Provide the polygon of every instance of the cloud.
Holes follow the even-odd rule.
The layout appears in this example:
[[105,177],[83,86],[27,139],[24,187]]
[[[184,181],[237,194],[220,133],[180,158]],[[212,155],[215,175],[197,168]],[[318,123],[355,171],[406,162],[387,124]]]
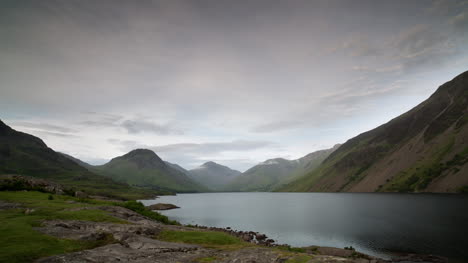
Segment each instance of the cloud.
[[427,55],[437,49],[445,47],[448,41],[446,37],[434,30],[428,25],[417,25],[402,32],[397,36],[393,45],[395,49],[399,51],[399,55],[403,58],[410,59],[420,56]]
[[377,67],[359,66],[353,66],[351,70],[363,72],[382,73],[387,73],[399,71],[401,70],[403,66],[400,64],[398,65],[396,65],[384,67]]
[[28,128],[38,129],[40,130],[52,132],[69,133],[77,132],[76,130],[61,126],[44,123],[29,122],[21,121],[15,121],[10,123],[12,126]]
[[123,119],[124,117],[120,115],[111,114],[105,113],[101,113],[90,111],[85,111],[80,113],[85,116],[87,120],[81,121],[79,123],[80,125],[98,127],[118,127],[119,125],[119,121]]
[[[210,0],[150,1],[61,1],[51,0],[4,3],[0,3],[0,80],[0,112],[11,119],[22,116],[19,120],[41,120],[23,127],[48,133],[47,143],[62,150],[96,158],[109,158],[133,147],[155,147],[169,160],[191,165],[203,159],[260,160],[289,154],[296,156],[308,152],[306,148],[327,136],[327,145],[347,139],[342,137],[362,132],[363,117],[367,127],[381,123],[392,114],[414,106],[444,79],[451,79],[466,63],[466,43],[459,39],[466,34],[466,1],[399,1],[378,2],[366,0],[344,1],[214,1]],[[65,139],[68,134],[78,134],[83,137],[71,143]],[[410,79],[414,85],[392,83],[398,79]],[[331,137],[330,132],[318,133],[332,128],[342,130]],[[37,126],[42,123],[61,124],[56,127]],[[430,4],[433,11],[423,12]],[[418,98],[405,95],[419,93]],[[405,98],[388,102],[395,97]],[[355,83],[349,81],[365,77]],[[120,141],[106,141],[117,137]]]
[[426,13],[430,15],[438,15],[445,16],[464,8],[464,7],[468,6],[468,1],[464,0],[433,0],[431,4],[427,7],[425,9]]
[[464,35],[467,35],[468,33],[468,11],[467,11],[460,13],[449,20],[449,22],[455,29],[456,30]]
[[123,116],[111,114],[92,112],[86,112],[87,120],[78,122],[81,125],[95,127],[99,127],[120,129],[121,128],[130,134],[149,133],[160,135],[181,135],[185,133],[180,129],[169,123],[165,124],[159,124],[153,121],[148,120],[144,120],[140,117],[127,118]]
[[372,42],[366,37],[361,35],[359,36],[353,36],[349,38],[341,43],[331,48],[327,47],[327,53],[345,52],[345,54],[355,57],[374,57],[383,55],[385,53],[385,49],[377,44]]
[[80,136],[72,134],[65,133],[55,132],[40,130],[36,130],[26,129],[25,132],[35,135],[39,137],[48,137],[53,136],[51,137],[69,138],[79,138]]
[[251,131],[257,133],[266,133],[279,131],[291,129],[296,128],[304,124],[303,123],[303,122],[296,120],[285,120],[281,121],[278,121],[272,122],[265,124],[260,125],[252,128]]
[[228,142],[218,142],[196,143],[184,143],[172,144],[160,146],[152,147],[156,152],[176,152],[186,154],[214,154],[231,151],[250,151],[255,150],[260,148],[269,147],[274,145],[274,143],[267,141],[258,141],[238,140]]
[[133,134],[144,133],[142,132],[152,133],[160,135],[166,135],[175,134],[180,135],[184,133],[183,131],[169,124],[159,124],[147,121],[139,120],[126,120],[121,123],[121,125],[128,133]]

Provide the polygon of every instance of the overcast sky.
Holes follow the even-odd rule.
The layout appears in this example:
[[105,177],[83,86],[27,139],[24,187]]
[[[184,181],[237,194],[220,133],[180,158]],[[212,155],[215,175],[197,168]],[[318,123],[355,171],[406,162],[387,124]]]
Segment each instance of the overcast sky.
[[136,148],[150,148],[166,160],[190,169],[210,160],[242,171],[259,162],[276,157],[295,159],[313,151],[331,147],[388,121],[413,107],[428,97],[442,84],[468,69],[468,1],[408,1],[308,0],[260,1],[241,0],[129,1],[83,0],[49,1],[1,0],[0,5],[0,118],[14,128],[40,137],[53,149],[67,153],[93,164],[100,164]]

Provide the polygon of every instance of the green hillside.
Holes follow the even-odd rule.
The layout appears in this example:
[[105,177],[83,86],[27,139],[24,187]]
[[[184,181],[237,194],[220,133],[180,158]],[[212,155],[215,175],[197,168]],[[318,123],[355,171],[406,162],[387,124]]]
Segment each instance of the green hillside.
[[196,181],[214,191],[223,191],[226,185],[227,185],[241,175],[241,172],[229,168],[229,167],[218,164],[210,161],[205,163],[198,167],[189,171],[190,176]]
[[101,166],[95,166],[92,170],[98,173],[112,178],[117,181],[124,182],[134,186],[156,190],[160,190],[180,192],[194,192],[207,191],[207,189],[194,181],[181,171],[172,167],[159,158],[153,151],[145,149],[136,149],[122,156],[114,158],[109,162]]
[[286,186],[278,189],[282,191],[327,191],[372,192],[376,191],[405,192],[457,192],[467,190],[468,181],[468,72],[465,72],[438,88],[432,96],[411,110],[385,124],[349,140],[323,162],[320,167]]
[[251,168],[236,178],[224,188],[227,191],[271,191],[279,187],[288,183],[314,169],[321,164],[324,159],[328,157],[331,153],[339,147],[339,143],[332,148],[324,150],[316,151],[296,160],[288,160],[281,158],[271,159],[261,163]]
[[34,136],[14,130],[0,120],[0,174],[16,174],[25,175],[47,179],[78,190],[83,190],[91,194],[128,198],[139,198],[147,196],[153,196],[155,192],[133,188],[126,184],[116,182],[108,178],[94,174],[50,148],[40,139]]

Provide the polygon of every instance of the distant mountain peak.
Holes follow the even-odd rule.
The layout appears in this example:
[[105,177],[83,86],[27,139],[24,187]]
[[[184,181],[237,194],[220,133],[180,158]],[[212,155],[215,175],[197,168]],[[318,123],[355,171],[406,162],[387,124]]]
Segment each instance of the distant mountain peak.
[[110,161],[111,164],[119,161],[120,160],[126,160],[130,162],[135,163],[140,168],[155,168],[159,167],[160,168],[166,166],[166,164],[154,151],[147,149],[136,149],[131,151],[124,155],[115,158]]
[[269,159],[263,162],[259,163],[259,165],[272,165],[279,164],[283,162],[289,162],[289,161],[283,158],[275,158],[273,159]]
[[241,174],[241,172],[232,169],[226,166],[217,163],[212,161],[208,161],[200,166],[193,169],[189,171],[193,178],[202,184],[208,187],[213,190],[221,190],[223,186],[230,182],[233,179]]
[[212,161],[207,161],[209,162],[205,162],[202,166],[217,166],[220,165]]
[[127,158],[140,158],[153,159],[158,161],[159,162],[163,162],[161,158],[153,151],[148,149],[135,149],[122,156],[122,157]]
[[144,155],[157,156],[157,154],[153,151],[148,149],[144,149],[140,148],[141,149],[135,149],[127,153],[126,155]]

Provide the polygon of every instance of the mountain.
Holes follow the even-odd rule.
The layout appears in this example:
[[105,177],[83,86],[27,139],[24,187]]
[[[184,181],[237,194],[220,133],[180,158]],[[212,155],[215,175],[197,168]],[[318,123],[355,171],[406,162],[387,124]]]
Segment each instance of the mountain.
[[139,198],[156,194],[154,192],[144,191],[132,188],[126,184],[118,183],[108,178],[94,174],[63,155],[50,148],[40,139],[34,136],[12,129],[0,120],[0,174],[15,174],[26,175],[50,180],[76,189],[83,190],[91,194],[104,195],[116,197],[133,198]]
[[198,167],[189,171],[192,178],[201,184],[206,186],[210,189],[215,191],[219,191],[223,190],[224,186],[229,183],[242,173],[241,172],[229,168],[229,167],[218,164],[210,161],[205,163]]
[[324,161],[318,168],[288,185],[278,190],[283,191],[380,192],[459,192],[468,190],[468,71],[439,87],[436,92],[423,102],[411,110],[381,126],[350,139]]
[[164,161],[167,165],[187,175],[191,174],[189,172],[189,171],[177,164],[171,163],[167,161]]
[[150,150],[146,149],[136,149],[122,156],[115,158],[103,165],[94,167],[96,172],[114,179],[121,182],[125,182],[131,185],[141,187],[159,190],[165,190],[179,192],[198,192],[208,190],[190,178],[183,172],[162,160],[157,154]]
[[58,152],[58,153],[71,160],[77,164],[87,169],[87,170],[91,170],[93,169],[93,165],[91,165],[79,159],[68,154],[62,152]]
[[319,166],[321,162],[340,146],[339,143],[332,148],[311,153],[297,160],[288,160],[281,158],[267,160],[251,168],[238,177],[224,188],[228,191],[270,191],[283,185],[288,183],[298,177],[303,175]]

